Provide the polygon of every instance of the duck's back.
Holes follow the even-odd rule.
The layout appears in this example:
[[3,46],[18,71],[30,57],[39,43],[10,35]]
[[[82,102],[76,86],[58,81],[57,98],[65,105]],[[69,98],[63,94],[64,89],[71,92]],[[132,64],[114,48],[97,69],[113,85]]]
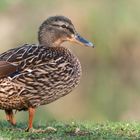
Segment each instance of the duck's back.
[[[67,94],[78,84],[81,72],[81,67],[79,62],[77,58],[68,50],[64,48],[60,47],[45,47],[38,45],[28,45],[26,44],[21,47],[14,49],[8,51],[0,55],[0,61],[3,62],[9,63],[17,68],[11,72],[5,73],[7,71],[2,71],[2,75],[5,76],[0,78],[0,86],[3,88],[0,88],[0,108],[5,109],[5,107],[20,110],[28,108],[29,105],[34,107],[45,104],[49,103]],[[7,103],[7,99],[9,99],[10,103]]]

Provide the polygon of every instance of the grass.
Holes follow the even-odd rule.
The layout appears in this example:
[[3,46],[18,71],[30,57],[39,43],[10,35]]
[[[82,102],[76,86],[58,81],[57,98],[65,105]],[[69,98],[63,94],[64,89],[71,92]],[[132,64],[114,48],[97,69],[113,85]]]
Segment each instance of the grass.
[[[35,129],[42,130],[42,132],[26,132],[24,131],[26,127],[26,123],[17,123],[17,125],[16,127],[12,126],[5,121],[1,121],[0,124],[0,139],[6,139],[10,140],[21,139],[35,139],[62,140],[105,140],[103,139],[110,140],[126,140],[130,139],[131,140],[140,139],[140,124],[135,122],[131,123],[113,122],[100,123],[80,122],[76,122],[64,123],[55,121],[47,123],[48,124],[37,124],[37,122],[34,126]],[[48,128],[46,128],[50,126],[56,129],[56,131]]]

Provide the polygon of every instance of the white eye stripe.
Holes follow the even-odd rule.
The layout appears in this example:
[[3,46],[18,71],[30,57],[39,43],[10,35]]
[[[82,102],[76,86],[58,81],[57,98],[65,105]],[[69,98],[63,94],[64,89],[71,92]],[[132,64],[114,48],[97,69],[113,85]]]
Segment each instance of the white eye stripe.
[[61,21],[54,21],[52,24],[52,25],[57,26],[62,26],[60,27],[64,26],[68,27],[69,25],[69,23]]

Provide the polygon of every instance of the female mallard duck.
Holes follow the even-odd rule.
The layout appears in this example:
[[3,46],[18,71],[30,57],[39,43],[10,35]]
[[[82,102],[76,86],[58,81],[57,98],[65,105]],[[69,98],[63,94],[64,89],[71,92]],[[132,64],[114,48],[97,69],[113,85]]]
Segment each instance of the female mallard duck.
[[67,18],[63,16],[56,16],[48,18],[44,23],[40,26],[38,34],[39,45],[34,45],[36,44],[30,45],[26,44],[20,47],[9,50],[5,52],[0,55],[0,109],[5,110],[7,120],[13,125],[16,123],[13,114],[13,109],[18,110],[28,110],[29,114],[29,121],[27,131],[29,131],[32,127],[33,118],[35,110],[38,106],[47,104],[52,102],[69,93],[78,85],[81,73],[81,66],[79,61],[76,56],[72,54],[72,52],[62,46],[61,44],[66,41],[71,41],[79,43],[82,45],[93,47],[93,44],[81,37],[76,31],[71,21]]

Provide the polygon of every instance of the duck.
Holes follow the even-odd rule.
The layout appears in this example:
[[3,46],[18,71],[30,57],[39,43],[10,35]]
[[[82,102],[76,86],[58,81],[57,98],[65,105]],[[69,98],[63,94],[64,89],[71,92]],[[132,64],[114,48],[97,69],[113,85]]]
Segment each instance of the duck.
[[77,56],[72,53],[70,49],[63,45],[63,42],[69,41],[70,42],[74,42],[80,44],[80,45],[94,48],[94,44],[80,36],[69,18],[59,15],[61,16],[52,16],[48,18],[43,22],[39,28],[38,35],[38,44],[25,44],[21,46],[14,48],[0,54],[0,109],[5,111],[6,116],[6,120],[13,125],[16,125],[16,121],[14,115],[14,110],[19,111],[28,111],[29,117],[28,122],[28,126],[26,130],[27,131],[33,130],[33,120],[35,115],[35,111],[37,107],[48,104],[68,94],[79,84],[82,71],[80,62],[77,57]]

